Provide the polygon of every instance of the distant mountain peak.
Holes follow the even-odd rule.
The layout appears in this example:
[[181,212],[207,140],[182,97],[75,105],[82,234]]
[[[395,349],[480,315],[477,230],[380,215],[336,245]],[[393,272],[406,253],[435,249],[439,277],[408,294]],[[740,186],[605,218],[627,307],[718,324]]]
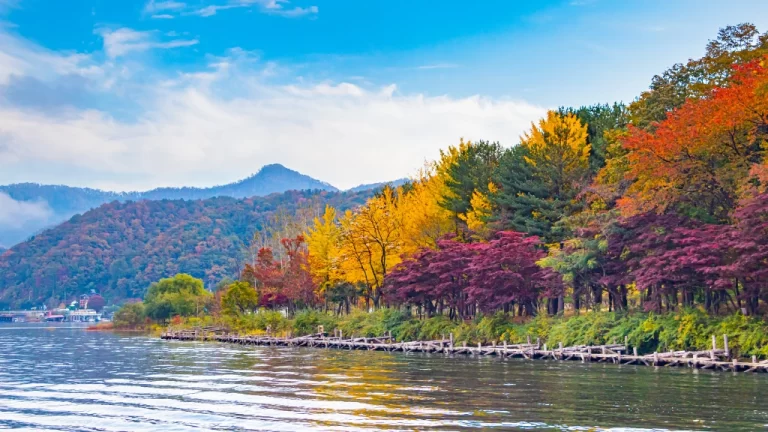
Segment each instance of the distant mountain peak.
[[86,188],[71,187],[60,185],[43,185],[28,183],[0,186],[0,193],[5,193],[13,200],[21,202],[45,203],[52,212],[51,218],[38,221],[31,221],[21,226],[0,226],[0,243],[9,246],[22,241],[40,230],[68,219],[75,214],[82,213],[106,203],[114,201],[128,201],[173,199],[198,200],[216,197],[248,198],[285,192],[291,190],[310,190],[339,191],[334,186],[275,163],[264,166],[251,176],[233,183],[205,188],[184,187],[176,188],[168,187],[158,188],[143,192],[132,192],[118,193]]

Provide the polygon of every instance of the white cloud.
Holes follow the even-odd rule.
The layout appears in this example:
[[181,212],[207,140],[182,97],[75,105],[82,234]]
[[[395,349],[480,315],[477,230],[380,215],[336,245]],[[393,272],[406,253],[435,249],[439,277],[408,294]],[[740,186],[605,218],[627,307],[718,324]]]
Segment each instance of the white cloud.
[[45,201],[16,201],[4,192],[0,192],[0,227],[9,228],[19,228],[29,223],[38,222],[47,222],[53,214],[53,212]]
[[286,8],[285,5],[289,4],[289,0],[230,0],[229,2],[220,4],[213,4],[198,8],[192,11],[191,14],[203,17],[208,17],[216,15],[219,11],[238,8],[257,7],[261,12],[269,14],[292,18],[318,14],[320,9],[316,6]]
[[14,37],[0,30],[0,85],[7,84],[11,76],[23,76],[46,77],[73,74],[88,76],[102,75],[103,71],[99,66],[94,64],[88,55],[66,52],[54,52]]
[[203,17],[208,17],[216,15],[219,10],[224,10],[233,8],[242,7],[241,5],[232,4],[228,5],[210,5],[196,10],[192,12],[193,15],[197,15]]
[[114,30],[105,28],[101,28],[96,31],[103,39],[104,49],[107,55],[112,59],[134,52],[141,52],[153,49],[166,49],[196,45],[199,41],[195,39],[176,39],[168,41],[160,41],[156,40],[157,32],[147,31],[138,31],[127,28],[121,28]]
[[465,98],[431,97],[421,94],[395,95],[391,88],[369,91],[348,83],[282,87],[251,85],[243,78],[235,84],[241,87],[241,96],[227,100],[201,86],[190,84],[162,90],[153,106],[135,123],[121,122],[101,112],[85,111],[65,117],[6,109],[0,110],[0,127],[13,137],[11,146],[16,159],[44,164],[61,164],[78,169],[97,168],[132,180],[125,183],[108,185],[124,189],[141,189],[161,185],[201,185],[197,174],[202,171],[217,173],[222,180],[233,180],[255,171],[264,164],[278,162],[341,187],[399,177],[413,173],[425,159],[436,157],[441,149],[461,138],[500,140],[508,145],[516,143],[520,134],[535,119],[543,115],[544,110],[523,102],[494,100],[477,96]]
[[418,66],[416,69],[421,70],[444,69],[450,69],[457,68],[460,66],[459,65],[452,63],[437,63],[435,64],[430,64]]
[[156,15],[152,15],[151,18],[156,19],[174,19],[174,16],[169,14],[154,14]]
[[314,15],[319,13],[319,9],[316,5],[304,8],[300,7],[295,7],[291,9],[284,9],[280,8],[276,9],[267,9],[269,13],[286,17],[299,17],[309,15]]
[[148,14],[154,14],[159,12],[168,11],[176,11],[184,9],[187,5],[185,3],[176,1],[159,1],[151,0],[145,5],[144,12]]
[[[463,138],[498,140],[507,145],[515,144],[530,122],[545,114],[545,109],[520,101],[471,96],[462,98],[398,92],[396,85],[376,86],[331,81],[315,83],[291,79],[284,66],[259,62],[254,54],[235,48],[226,57],[212,58],[207,70],[176,73],[172,77],[139,64],[140,73],[132,72],[133,64],[120,57],[126,53],[166,46],[153,34],[124,29],[103,32],[108,59],[103,65],[76,54],[56,54],[16,40],[6,46],[0,43],[0,54],[6,55],[6,47],[12,47],[11,63],[0,59],[0,67],[31,74],[33,64],[53,65],[54,73],[90,73],[110,95],[117,95],[139,106],[139,115],[127,119],[94,109],[40,110],[10,105],[0,99],[0,172],[10,172],[20,166],[35,166],[54,183],[71,183],[69,176],[59,177],[46,167],[63,167],[80,175],[78,184],[120,190],[146,189],[158,186],[204,186],[242,178],[268,163],[280,163],[343,188],[410,175],[428,159],[437,158],[439,150]],[[16,177],[16,181],[41,179]],[[87,71],[95,67],[101,74]]]

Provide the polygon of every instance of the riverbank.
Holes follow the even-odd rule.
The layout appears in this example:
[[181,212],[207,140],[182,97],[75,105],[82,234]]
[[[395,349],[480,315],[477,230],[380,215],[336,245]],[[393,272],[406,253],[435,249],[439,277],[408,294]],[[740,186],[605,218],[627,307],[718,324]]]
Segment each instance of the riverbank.
[[740,315],[710,316],[696,309],[664,314],[596,312],[584,313],[578,316],[550,317],[543,315],[524,321],[501,314],[476,318],[472,321],[454,322],[443,315],[419,320],[401,310],[384,308],[373,312],[358,311],[348,315],[337,316],[314,310],[300,311],[290,318],[276,311],[263,310],[256,313],[234,317],[212,316],[197,317],[174,320],[172,327],[177,330],[192,329],[196,327],[220,327],[241,335],[265,335],[268,329],[272,337],[295,337],[316,333],[318,326],[323,326],[325,332],[332,334],[338,330],[348,337],[374,337],[389,334],[398,342],[436,340],[452,333],[457,346],[465,342],[471,346],[496,343],[521,344],[533,339],[554,348],[561,343],[565,346],[597,346],[626,341],[628,345],[637,349],[640,356],[657,352],[682,351],[694,352],[710,350],[713,335],[721,342],[724,335],[728,336],[731,355],[736,358],[768,360],[768,324],[760,319]]
[[542,347],[541,342],[510,345],[505,342],[500,344],[469,346],[464,342],[459,346],[455,346],[453,334],[438,340],[427,341],[395,342],[390,334],[372,338],[364,337],[344,339],[342,331],[334,332],[334,337],[328,337],[321,326],[319,334],[297,337],[248,336],[225,333],[220,329],[202,329],[164,332],[160,338],[167,340],[194,341],[214,341],[244,345],[324,348],[373,351],[435,353],[448,355],[493,356],[504,358],[523,358],[529,360],[545,360],[549,359],[564,361],[579,360],[583,362],[613,363],[620,365],[635,365],[675,367],[684,367],[736,372],[751,372],[764,373],[768,372],[768,361],[759,361],[754,357],[748,362],[731,359],[731,353],[728,346],[728,338],[724,335],[722,349],[717,349],[717,339],[712,337],[712,349],[699,352],[675,351],[639,356],[635,347],[629,355],[629,345],[615,343],[599,346],[563,346],[561,342],[556,349],[548,349],[545,343]]

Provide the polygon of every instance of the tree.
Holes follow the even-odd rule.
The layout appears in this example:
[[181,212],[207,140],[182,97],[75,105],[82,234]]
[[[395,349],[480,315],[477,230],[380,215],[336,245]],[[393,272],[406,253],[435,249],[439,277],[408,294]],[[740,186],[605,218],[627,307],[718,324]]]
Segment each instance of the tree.
[[360,284],[365,287],[365,299],[372,302],[374,307],[378,307],[381,296],[381,289],[388,271],[401,260],[402,246],[402,230],[393,190],[386,186],[378,195],[372,198],[354,214],[349,210],[341,220],[341,251],[344,280],[354,285]]
[[763,161],[765,153],[763,144],[768,136],[768,99],[765,94],[768,83],[768,67],[760,60],[736,67],[728,87],[713,89],[708,98],[688,101],[680,108],[672,112],[651,131],[631,126],[628,135],[622,139],[629,165],[627,177],[635,180],[619,203],[625,214],[634,214],[649,211],[663,212],[675,211],[707,221],[726,222],[738,199],[738,191],[749,179],[751,167]]
[[221,309],[223,313],[230,315],[242,315],[254,311],[258,306],[258,296],[253,286],[246,282],[238,281],[230,284],[224,289],[224,293],[221,297]]
[[455,216],[441,204],[443,197],[448,193],[446,183],[448,175],[435,164],[430,164],[421,169],[416,180],[404,187],[398,189],[396,197],[397,201],[396,208],[400,225],[402,244],[402,253],[411,254],[424,247],[436,247],[437,241],[446,235],[455,231]]
[[541,269],[536,262],[544,257],[544,252],[538,248],[539,242],[538,237],[526,237],[523,233],[503,231],[496,234],[495,238],[484,244],[473,260],[469,268],[470,280],[467,290],[468,300],[477,303],[481,311],[489,312],[501,308],[507,311],[517,304],[520,313],[524,313],[530,316],[537,314],[539,296],[558,298],[562,295],[562,285],[558,276],[549,269]]
[[306,236],[309,258],[310,272],[318,289],[318,294],[324,295],[327,289],[335,285],[341,280],[340,269],[340,241],[341,231],[336,218],[336,210],[332,207],[326,206],[322,219],[315,217],[313,226],[309,228]]
[[307,253],[305,249],[305,238],[301,235],[291,239],[282,239],[281,243],[289,260],[284,267],[283,282],[286,297],[291,300],[292,307],[301,306],[310,307],[314,305],[317,299],[312,281]]
[[700,59],[690,60],[685,64],[676,64],[662,74],[653,77],[649,90],[641,94],[639,98],[628,107],[632,124],[639,128],[652,130],[657,122],[661,122],[673,111],[692,99],[696,100],[708,97],[712,90],[717,87],[724,87],[730,84],[735,65],[746,64],[768,54],[768,33],[760,35],[756,27],[748,22],[732,26],[728,26],[719,30],[717,38],[708,43],[705,56]]
[[522,137],[521,144],[507,151],[502,158],[495,176],[500,191],[490,196],[491,203],[499,210],[493,218],[499,227],[540,236],[548,242],[561,241],[565,234],[553,231],[554,223],[567,215],[574,213],[584,205],[576,197],[589,180],[589,162],[590,146],[587,142],[587,129],[574,114],[561,115],[550,110],[547,116]]
[[93,310],[97,312],[101,312],[106,305],[105,299],[101,296],[97,294],[89,296],[88,303],[88,308]]
[[604,166],[607,155],[607,150],[610,143],[610,138],[605,135],[616,130],[625,129],[629,121],[627,109],[625,105],[621,103],[614,103],[613,105],[605,104],[599,104],[588,106],[583,106],[577,109],[571,108],[561,108],[557,111],[561,116],[574,115],[587,127],[587,143],[590,147],[589,166],[591,172],[596,173]]
[[186,274],[178,274],[174,277],[162,279],[150,286],[144,300],[147,316],[159,320],[166,320],[174,316],[191,316],[196,315],[204,311],[213,295],[204,289],[203,281]]
[[144,326],[146,319],[146,314],[144,304],[140,302],[136,303],[127,303],[114,313],[113,320],[115,328],[134,329]]
[[474,307],[466,301],[468,296],[465,291],[468,285],[470,276],[468,269],[481,246],[479,243],[465,243],[445,238],[438,241],[436,248],[424,248],[396,266],[387,278],[387,297],[399,302],[418,306],[419,314],[424,313],[428,316],[442,313],[447,308],[451,319],[474,315]]
[[450,146],[447,152],[441,152],[441,159],[438,163],[438,171],[444,175],[446,188],[440,204],[453,215],[458,233],[463,214],[466,219],[466,214],[472,210],[471,200],[476,191],[486,195],[489,193],[488,186],[492,181],[493,173],[497,167],[502,153],[501,146],[497,143],[492,143],[485,141],[470,142],[461,141],[458,147]]
[[[473,193],[470,203],[470,209],[464,214],[460,214],[459,218],[466,223],[468,229],[483,238],[489,234],[489,228],[488,223],[491,218],[493,209],[493,205],[486,194],[477,189]],[[498,188],[491,182],[488,186],[488,194],[493,194],[498,192]]]

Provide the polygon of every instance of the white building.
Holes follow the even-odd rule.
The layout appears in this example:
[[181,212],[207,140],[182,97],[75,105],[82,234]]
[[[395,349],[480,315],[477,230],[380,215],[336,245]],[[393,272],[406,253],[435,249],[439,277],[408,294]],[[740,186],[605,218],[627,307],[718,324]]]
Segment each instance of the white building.
[[101,318],[101,314],[100,314],[93,310],[87,309],[82,309],[80,310],[71,311],[67,317],[67,321],[74,322],[98,322]]

